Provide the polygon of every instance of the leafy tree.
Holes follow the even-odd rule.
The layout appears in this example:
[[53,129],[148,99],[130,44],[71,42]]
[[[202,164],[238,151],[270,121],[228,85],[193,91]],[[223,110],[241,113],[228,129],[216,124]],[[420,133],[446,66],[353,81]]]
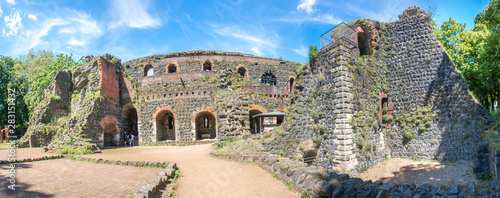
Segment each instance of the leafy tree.
[[477,100],[487,108],[492,109],[494,100],[500,103],[500,14],[497,10],[500,10],[500,0],[492,0],[486,9],[475,17],[475,24],[473,29],[465,32],[465,24],[459,23],[451,18],[443,23],[440,28],[436,31],[436,36],[445,49],[445,50],[457,67],[468,84],[470,89],[473,93]]
[[310,45],[308,56],[309,56],[310,61],[317,56],[318,50],[317,46],[315,45]]
[[16,86],[17,86],[24,98],[30,116],[38,105],[45,94],[44,91],[53,79],[55,76],[58,70],[62,70],[73,69],[82,64],[81,61],[77,61],[73,60],[72,55],[66,55],[62,54],[54,55],[51,51],[43,50],[35,51],[37,50],[30,50],[27,55],[21,57],[15,61],[14,68],[14,76],[17,82]]

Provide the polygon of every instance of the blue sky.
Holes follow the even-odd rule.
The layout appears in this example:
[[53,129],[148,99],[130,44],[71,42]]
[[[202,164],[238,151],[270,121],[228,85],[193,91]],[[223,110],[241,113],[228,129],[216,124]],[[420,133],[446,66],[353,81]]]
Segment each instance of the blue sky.
[[192,50],[217,50],[241,52],[268,57],[277,58],[304,63],[308,61],[307,53],[309,44],[320,46],[319,36],[340,22],[350,22],[362,17],[385,22],[397,21],[399,15],[408,7],[416,5],[427,11],[429,7],[437,7],[437,21],[441,23],[450,17],[467,24],[467,30],[473,26],[473,18],[489,4],[489,0],[442,0],[438,1],[420,0],[403,1],[399,0],[297,0],[281,1],[277,0],[255,1],[233,0],[195,1],[188,0],[184,1],[117,0],[103,1],[81,0],[40,1],[28,0],[0,0],[0,55],[16,57],[27,53],[30,48],[51,50],[57,53],[72,53],[76,59],[85,55],[101,55],[108,52],[126,61],[132,59],[150,55]]

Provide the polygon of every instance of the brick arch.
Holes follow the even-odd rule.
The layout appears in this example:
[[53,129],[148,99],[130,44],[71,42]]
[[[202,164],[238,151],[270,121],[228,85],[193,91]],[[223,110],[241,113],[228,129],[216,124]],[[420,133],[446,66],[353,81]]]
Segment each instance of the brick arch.
[[174,109],[170,106],[163,106],[165,107],[160,107],[156,109],[153,115],[153,120],[155,121],[157,120],[157,116],[163,111],[170,111],[173,115],[175,121],[176,117],[176,113]]
[[286,113],[287,111],[286,107],[282,106],[277,108],[273,111],[278,112],[285,112]]
[[[249,78],[249,71],[247,66],[243,64],[239,64],[236,69],[237,73],[241,67],[242,68],[245,69],[246,73],[245,71],[245,76],[248,80]],[[239,73],[238,74],[239,76]]]
[[180,72],[180,68],[178,64],[176,62],[172,62],[172,63],[167,64],[166,68],[166,72],[167,74],[169,73],[169,69],[171,66],[175,66],[176,68],[176,73],[179,73]]
[[263,107],[259,105],[255,104],[251,104],[248,111],[257,110],[263,113],[267,113],[268,111]]
[[149,70],[149,69],[148,65],[149,66],[153,69],[157,68],[156,67],[154,63],[152,62],[144,62],[142,66],[142,71],[143,69],[144,76],[147,76],[147,70]]
[[209,106],[202,106],[204,107],[200,107],[195,110],[192,114],[192,116],[191,123],[195,123],[196,119],[197,116],[201,113],[207,112],[210,113],[216,118],[216,116],[214,108]]
[[204,68],[206,63],[208,62],[210,65],[210,71],[214,71],[214,65],[212,61],[208,59],[205,59],[202,63],[201,67],[201,71],[205,71],[205,70]]
[[105,127],[109,125],[110,125],[110,124],[115,126],[116,130],[114,134],[119,134],[118,121],[115,117],[111,115],[109,115],[105,116],[101,121],[100,124],[103,129],[107,128]]

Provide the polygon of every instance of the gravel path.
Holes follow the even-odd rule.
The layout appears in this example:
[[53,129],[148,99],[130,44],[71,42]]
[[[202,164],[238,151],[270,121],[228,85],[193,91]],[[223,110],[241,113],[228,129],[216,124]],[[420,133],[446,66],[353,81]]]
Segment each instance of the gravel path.
[[369,169],[365,172],[361,173],[356,176],[364,180],[381,181],[385,183],[388,182],[394,182],[400,184],[408,184],[415,183],[417,186],[426,183],[436,186],[445,185],[450,186],[453,184],[466,184],[471,183],[476,180],[473,171],[473,162],[462,160],[451,162],[414,161],[407,159],[392,158],[380,163]]
[[175,193],[176,197],[184,198],[197,197],[215,197],[219,198],[228,197],[299,197],[299,193],[288,190],[286,186],[278,180],[273,178],[270,174],[256,165],[243,163],[226,161],[212,157],[208,154],[212,150],[211,145],[197,145],[193,146],[149,146],[125,147],[114,149],[104,149],[101,154],[87,155],[90,157],[117,160],[132,160],[168,162],[176,162],[183,176],[178,181],[178,187]]

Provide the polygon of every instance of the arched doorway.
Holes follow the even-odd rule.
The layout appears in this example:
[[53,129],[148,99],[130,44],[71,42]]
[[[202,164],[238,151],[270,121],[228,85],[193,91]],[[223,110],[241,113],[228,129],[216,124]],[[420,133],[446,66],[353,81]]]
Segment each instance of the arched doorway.
[[154,69],[152,65],[149,64],[145,66],[144,69],[144,76],[153,76],[154,74]]
[[246,72],[247,72],[245,68],[244,67],[240,67],[239,69],[238,67],[238,73],[240,77],[246,77]]
[[175,140],[175,119],[174,115],[171,111],[165,110],[159,113],[156,117],[156,121],[157,139],[158,141],[169,140]]
[[216,124],[215,121],[215,117],[212,113],[208,112],[201,112],[196,116],[195,120],[196,134],[196,138],[197,140],[208,139],[214,139],[216,136],[216,132],[215,128]]
[[123,135],[128,134],[132,134],[136,137],[138,137],[138,116],[137,111],[131,104],[125,106],[122,112],[122,118],[123,116],[122,123],[122,129]]
[[262,113],[261,111],[257,110],[251,110],[249,111],[250,121],[250,132],[251,134],[255,134],[260,132],[260,126],[256,125],[260,122],[256,122],[258,121],[256,120],[260,118],[253,118],[253,116],[258,114]]
[[104,141],[104,146],[115,146],[119,143],[115,141],[115,135],[119,133],[118,132],[116,125],[110,123],[106,125],[105,126],[103,131]]

